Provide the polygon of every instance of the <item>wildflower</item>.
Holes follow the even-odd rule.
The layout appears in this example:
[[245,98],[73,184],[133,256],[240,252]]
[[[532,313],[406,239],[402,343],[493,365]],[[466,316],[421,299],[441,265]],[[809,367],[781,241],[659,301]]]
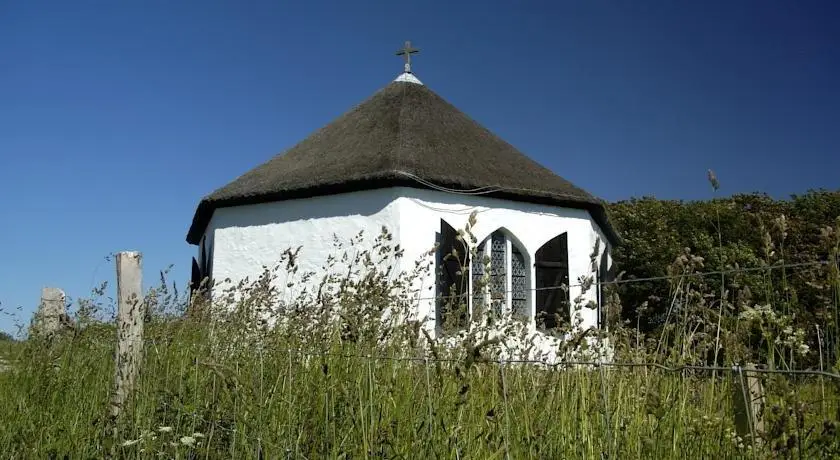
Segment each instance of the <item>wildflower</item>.
[[173,428],[169,426],[160,426],[158,430],[159,432],[164,433],[172,432]]
[[123,448],[124,447],[128,447],[138,443],[140,440],[141,439],[137,439],[133,440],[129,440],[125,441],[121,444]]
[[184,445],[189,446],[191,447],[195,445],[196,441],[195,437],[189,436],[184,436],[180,438],[180,442]]

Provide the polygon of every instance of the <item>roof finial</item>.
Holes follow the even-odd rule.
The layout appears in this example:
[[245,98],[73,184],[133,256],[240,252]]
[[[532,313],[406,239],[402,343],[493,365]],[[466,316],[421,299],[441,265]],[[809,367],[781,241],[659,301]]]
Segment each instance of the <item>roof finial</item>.
[[404,68],[406,73],[411,73],[411,64],[410,55],[417,53],[421,50],[412,48],[410,41],[406,41],[403,48],[397,51],[395,55],[401,56],[405,56],[405,64]]

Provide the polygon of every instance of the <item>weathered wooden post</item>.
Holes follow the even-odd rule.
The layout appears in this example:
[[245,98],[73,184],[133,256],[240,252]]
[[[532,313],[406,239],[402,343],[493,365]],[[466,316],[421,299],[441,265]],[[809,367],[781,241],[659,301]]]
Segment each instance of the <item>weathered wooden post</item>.
[[33,335],[49,337],[59,332],[62,326],[62,318],[66,315],[65,294],[60,288],[44,287],[42,291],[40,305],[33,319],[32,330]]
[[735,408],[735,423],[737,432],[740,437],[745,439],[749,436],[752,444],[760,444],[764,433],[764,410],[765,402],[764,391],[760,376],[754,364],[746,364],[743,368],[739,368],[736,378],[738,382],[734,389],[733,401]]
[[116,321],[117,337],[114,383],[110,406],[110,412],[114,425],[114,432],[116,435],[116,420],[119,416],[133,388],[139,369],[142,356],[144,320],[145,309],[143,305],[142,290],[141,256],[139,252],[128,251],[117,253],[116,259],[118,308]]

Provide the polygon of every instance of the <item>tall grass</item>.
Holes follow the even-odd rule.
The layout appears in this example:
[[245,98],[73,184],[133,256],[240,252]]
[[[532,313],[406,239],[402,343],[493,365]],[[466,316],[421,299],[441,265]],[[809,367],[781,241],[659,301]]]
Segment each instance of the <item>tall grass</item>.
[[[100,300],[87,300],[74,328],[54,337],[33,338],[14,348],[11,370],[0,373],[0,449],[7,458],[103,458],[114,450],[120,458],[525,458],[826,458],[839,455],[840,389],[835,381],[777,375],[764,380],[767,396],[764,438],[751,442],[734,421],[743,393],[738,379],[727,373],[673,372],[644,367],[620,368],[581,366],[555,367],[499,361],[502,344],[479,325],[446,345],[424,334],[421,319],[411,315],[413,274],[395,275],[380,262],[401,257],[386,232],[378,236],[372,251],[358,253],[343,248],[345,257],[334,257],[317,293],[290,298],[272,282],[280,270],[298,276],[295,252],[287,252],[281,264],[258,279],[230,286],[213,306],[198,297],[189,302],[163,281],[146,296],[150,311],[140,379],[113,436],[107,415],[115,342],[113,323],[91,319],[90,305],[113,308]],[[739,320],[739,330],[707,313],[708,299],[687,281],[674,280],[674,316],[661,336],[647,337],[613,320],[609,335],[618,362],[699,363],[720,339],[731,362],[737,356],[735,343],[750,321],[760,321],[773,344],[772,354],[801,346],[761,312]],[[695,269],[700,262],[687,255],[674,263],[679,274]],[[573,347],[585,347],[585,342],[572,340]],[[710,332],[724,327],[719,339]]]

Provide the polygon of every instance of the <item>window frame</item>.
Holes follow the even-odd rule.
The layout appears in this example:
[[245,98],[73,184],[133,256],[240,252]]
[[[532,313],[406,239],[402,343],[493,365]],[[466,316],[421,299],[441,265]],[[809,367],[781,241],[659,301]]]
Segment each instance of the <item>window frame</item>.
[[[532,296],[530,292],[531,278],[528,261],[528,253],[523,244],[517,241],[514,235],[504,228],[499,228],[486,236],[475,248],[478,252],[479,247],[483,249],[482,258],[475,257],[470,261],[469,270],[470,295],[468,312],[471,321],[476,315],[476,300],[481,298],[484,306],[493,306],[492,279],[493,262],[492,253],[493,237],[500,237],[504,239],[504,297],[496,314],[504,318],[512,316],[517,317],[516,313],[513,309],[513,267],[514,247],[521,256],[525,273],[524,292],[526,309],[528,313],[524,319],[529,322],[533,320],[533,310],[530,306]],[[490,256],[490,279],[480,292],[476,291],[475,282],[476,268],[475,263],[479,261],[483,264],[483,256]],[[481,276],[486,276],[483,265]]]
[[[445,259],[451,254],[452,249],[456,250],[462,258],[460,262],[466,261],[467,266],[471,266],[472,260],[468,243],[465,239],[458,241],[458,231],[444,219],[440,219],[439,247],[436,252],[435,283],[436,292],[435,307],[435,328],[445,333],[464,329],[469,326],[471,314],[470,289],[471,278],[469,273],[464,274],[462,269],[456,269],[454,273],[448,273],[447,269],[454,266]],[[467,312],[454,312],[462,317],[450,321],[453,305],[447,303],[450,295],[449,290],[456,285],[455,294],[458,298],[467,295]],[[467,278],[466,287],[464,283],[465,275]],[[447,274],[454,279],[447,279]],[[443,284],[448,285],[444,290]]]
[[[570,287],[572,274],[569,253],[569,232],[565,231],[554,236],[545,242],[535,251],[533,260],[535,293],[532,317],[535,329],[546,334],[555,330],[565,321],[571,323],[572,317]],[[565,284],[568,290],[556,289],[544,289],[549,287],[558,286],[557,282],[549,282],[544,286],[539,286],[545,276],[541,276],[541,270],[560,271],[561,278],[560,285]],[[555,316],[562,311],[559,322],[552,317],[550,327],[546,319],[541,320],[537,317],[543,310],[542,305],[553,307]],[[553,260],[552,251],[562,255],[560,260]],[[540,302],[541,292],[546,292],[548,297],[542,303]],[[560,300],[556,300],[551,294],[563,296]],[[541,256],[544,251],[549,254]],[[559,302],[559,306],[554,303]]]
[[[477,314],[481,308],[487,308],[493,305],[492,288],[492,245],[494,235],[500,235],[505,241],[504,264],[504,298],[497,313],[503,318],[516,320],[527,324],[530,329],[543,333],[551,333],[573,319],[571,290],[572,268],[569,245],[570,231],[566,230],[556,234],[542,244],[532,255],[517,237],[503,226],[486,235],[477,245],[473,246],[464,241],[467,253],[466,287],[461,295],[466,297],[466,318],[449,328],[444,328],[447,312],[440,312],[440,300],[435,305],[435,326],[447,332],[469,330],[474,322],[478,320]],[[564,279],[568,290],[556,289],[563,298],[559,301],[564,309],[560,322],[555,323],[550,327],[541,326],[537,317],[541,310],[539,303],[539,291],[540,269],[553,269],[565,270]],[[604,295],[602,283],[610,278],[611,267],[609,258],[610,245],[606,244],[599,256],[599,266],[595,276],[597,282],[596,287],[595,299],[597,306],[596,328],[601,329],[605,327]],[[513,285],[513,269],[514,247],[521,256],[524,267],[524,303],[523,314],[519,314],[513,307],[514,298]],[[555,248],[555,254],[562,254],[562,261],[541,260],[537,257],[543,249],[562,237],[561,249]],[[488,282],[479,293],[476,289],[477,276],[488,276]],[[490,258],[489,275],[483,265],[485,256]],[[438,269],[443,258],[439,249],[438,256]],[[477,273],[476,263],[482,263],[481,273]]]

